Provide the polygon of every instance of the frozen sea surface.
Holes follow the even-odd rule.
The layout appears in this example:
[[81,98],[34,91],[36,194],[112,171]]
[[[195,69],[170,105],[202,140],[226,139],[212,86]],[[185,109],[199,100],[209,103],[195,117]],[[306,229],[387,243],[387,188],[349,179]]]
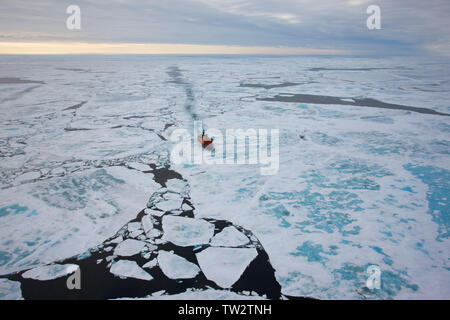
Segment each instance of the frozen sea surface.
[[[194,119],[201,120],[206,128],[280,129],[279,171],[274,176],[260,175],[260,165],[172,165],[188,182],[196,217],[228,220],[253,232],[265,247],[284,294],[328,299],[429,298],[450,298],[450,210],[449,205],[450,133],[450,78],[448,61],[400,58],[385,59],[310,57],[232,57],[94,56],[0,56],[0,274],[11,273],[81,253],[108,238],[146,206],[149,196],[161,186],[154,179],[150,165],[170,164],[171,134],[177,128],[192,129]],[[381,272],[381,289],[366,289],[368,265],[379,265]],[[175,198],[154,205],[161,210],[175,210],[182,204]],[[10,285],[4,280],[0,296],[8,296]],[[185,186],[168,184],[167,188],[180,192]],[[210,297],[208,292],[195,292],[195,298]]]

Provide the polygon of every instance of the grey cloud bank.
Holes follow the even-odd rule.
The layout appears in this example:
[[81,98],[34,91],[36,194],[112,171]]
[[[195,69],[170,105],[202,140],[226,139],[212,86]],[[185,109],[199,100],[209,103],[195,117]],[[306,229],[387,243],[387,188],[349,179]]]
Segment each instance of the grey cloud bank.
[[[67,2],[49,0],[37,1],[22,0],[13,2],[2,0],[0,18],[0,41],[65,41],[143,43],[173,43],[219,45],[305,47],[316,48],[331,48],[369,55],[427,54],[450,55],[449,20],[450,2],[443,0],[426,1],[407,0],[392,1],[382,0],[373,2],[365,0],[332,1],[288,0],[280,1],[258,0],[242,1],[192,0],[150,1],[133,0],[95,1],[86,0]],[[66,9],[69,4],[79,5],[82,11],[82,29],[75,31],[67,30],[65,22],[67,18]],[[368,30],[366,26],[366,9],[371,3],[381,7],[382,30]]]

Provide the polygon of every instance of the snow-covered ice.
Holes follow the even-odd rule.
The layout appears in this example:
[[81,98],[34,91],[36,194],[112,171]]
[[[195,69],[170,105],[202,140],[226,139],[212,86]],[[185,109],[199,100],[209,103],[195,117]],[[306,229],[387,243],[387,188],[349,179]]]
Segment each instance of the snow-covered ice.
[[0,300],[23,300],[21,289],[20,282],[15,281],[11,281],[7,279],[0,279]]
[[257,255],[257,251],[253,248],[232,248],[210,247],[196,254],[200,267],[207,278],[213,281],[220,286],[224,288],[229,288],[238,280],[247,267]]
[[76,271],[80,266],[73,264],[67,264],[63,265],[57,264],[51,264],[53,265],[48,265],[34,268],[27,271],[22,274],[22,277],[26,279],[42,280],[43,281],[53,279],[55,279],[69,275]]
[[194,278],[198,274],[200,270],[198,266],[188,261],[184,258],[177,255],[171,252],[164,251],[160,250],[158,254],[158,263],[161,269],[168,278],[173,279],[183,279]]
[[149,236],[149,232],[153,229],[153,223],[149,215],[147,215],[142,218],[141,222],[143,229],[147,236]]
[[190,246],[208,243],[213,235],[214,231],[214,225],[206,221],[202,220],[183,217],[171,216],[164,216],[162,220],[162,225],[164,233],[162,239],[173,243],[180,246]]
[[132,256],[139,253],[143,250],[146,245],[146,243],[142,241],[131,239],[127,239],[122,242],[118,244],[114,251],[114,254],[120,256]]
[[[156,190],[177,192],[157,204],[163,211],[150,207],[145,212],[158,220],[169,210],[189,210],[182,199],[188,192],[197,218],[223,219],[252,231],[266,250],[284,294],[330,299],[431,298],[450,298],[449,243],[450,117],[393,109],[355,106],[357,99],[374,99],[387,103],[431,109],[450,114],[449,99],[450,84],[448,60],[430,58],[262,57],[91,57],[23,57],[1,56],[0,77],[24,77],[38,82],[30,83],[0,84],[0,275],[16,272],[80,254],[111,236],[146,206],[149,196]],[[273,176],[260,176],[258,165],[174,165],[170,167],[181,176],[159,177],[168,188],[162,189],[150,164],[159,170],[170,164],[171,134],[177,128],[192,130],[193,112],[208,128],[280,128],[279,172]],[[207,237],[189,233],[181,230],[167,230],[167,237],[185,245],[208,244],[213,230],[206,227]],[[373,263],[381,266],[383,287],[378,291],[365,290],[366,268]],[[282,102],[299,94],[324,97],[341,97],[341,104]],[[177,68],[179,81],[170,76],[171,68]],[[280,97],[279,101],[263,101],[268,97]],[[88,70],[77,73],[74,68]]]
[[156,266],[158,262],[157,259],[152,259],[154,260],[151,260],[143,265],[142,268],[145,268],[150,269]]
[[155,210],[151,210],[153,209],[146,208],[145,211],[145,213],[151,215],[155,216],[160,217],[165,214],[165,211]]
[[178,179],[169,179],[166,183],[167,189],[171,191],[179,193],[183,193],[187,191],[187,184],[185,181]]
[[135,261],[124,260],[120,260],[113,263],[110,269],[110,272],[115,275],[120,277],[140,279],[149,281],[153,279],[153,277],[141,268]]
[[219,233],[214,236],[211,240],[211,242],[210,242],[212,246],[220,246],[235,247],[248,244],[249,240],[247,236],[241,232],[237,230],[234,226],[230,226],[225,228]]

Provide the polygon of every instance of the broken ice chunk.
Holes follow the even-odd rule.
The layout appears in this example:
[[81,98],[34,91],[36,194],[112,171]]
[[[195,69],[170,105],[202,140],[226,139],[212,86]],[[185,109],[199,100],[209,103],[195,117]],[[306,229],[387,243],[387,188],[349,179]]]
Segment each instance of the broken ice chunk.
[[141,252],[141,250],[145,247],[146,243],[142,241],[131,239],[127,239],[121,243],[115,248],[114,253],[115,255],[120,256],[132,256]]
[[167,192],[163,194],[163,198],[166,200],[171,200],[182,201],[183,199],[183,198],[180,194],[172,192]]
[[151,238],[155,238],[161,236],[162,234],[163,233],[159,230],[157,229],[154,229],[150,230],[148,234],[146,235]]
[[9,279],[0,279],[0,300],[23,300],[21,289],[21,285],[20,282],[8,280]]
[[141,221],[144,231],[147,235],[148,237],[148,233],[152,228],[153,230],[153,223],[150,217],[148,216],[144,216]]
[[78,255],[77,258],[78,261],[83,260],[90,257],[92,255],[90,251],[88,250]]
[[143,230],[139,229],[135,231],[134,230],[131,234],[130,232],[130,237],[132,238],[136,238],[140,235],[143,234]]
[[163,211],[148,209],[149,208],[145,209],[145,213],[148,214],[159,217],[163,215],[165,212]]
[[247,244],[249,243],[249,239],[244,234],[237,230],[234,226],[230,226],[225,228],[219,233],[214,236],[211,241],[211,245],[214,246],[218,246],[235,247]]
[[173,253],[165,251],[159,251],[158,256],[158,263],[161,269],[166,276],[171,279],[178,279],[193,278],[199,273],[200,269],[194,264],[188,261],[184,258]]
[[150,252],[144,252],[146,253],[142,252],[141,254],[142,258],[146,259],[146,260],[150,258],[151,255]]
[[166,183],[167,189],[178,193],[182,193],[187,191],[187,182],[184,181],[179,179],[169,179]]
[[210,247],[196,254],[200,266],[203,272],[208,279],[213,281],[222,288],[230,288],[240,277],[247,267],[257,255],[256,249],[252,248],[226,248]]
[[146,249],[149,251],[153,251],[157,250],[157,246],[153,245],[154,244],[147,243],[146,245]]
[[121,277],[129,278],[133,278],[150,281],[154,278],[142,269],[136,262],[127,260],[120,260],[114,263],[113,263],[110,269],[110,272],[115,275]]
[[182,210],[185,211],[193,210],[193,208],[186,203],[185,202],[182,206]]
[[189,246],[209,243],[209,241],[213,235],[214,231],[214,225],[204,220],[174,216],[164,216],[162,220],[162,225],[164,234],[162,239],[173,243],[180,246]]
[[110,241],[112,243],[116,243],[114,244],[121,243],[123,241],[123,237],[121,235],[117,237]]
[[22,277],[26,279],[31,279],[44,281],[56,279],[73,273],[79,268],[78,265],[72,264],[67,264],[63,265],[57,264],[52,264],[31,269],[23,273]]
[[157,259],[153,259],[151,260],[142,266],[143,268],[147,268],[150,269],[156,266],[157,264]]
[[21,175],[14,180],[17,182],[23,182],[32,180],[37,179],[41,176],[40,172],[34,171],[32,172],[28,172]]
[[182,203],[182,199],[177,199],[179,200],[170,200],[162,201],[156,204],[155,207],[165,212],[165,211],[169,211],[178,209],[181,207]]
[[128,223],[128,230],[131,234],[132,233],[136,231],[141,228],[141,223],[139,222],[130,222],[132,223]]

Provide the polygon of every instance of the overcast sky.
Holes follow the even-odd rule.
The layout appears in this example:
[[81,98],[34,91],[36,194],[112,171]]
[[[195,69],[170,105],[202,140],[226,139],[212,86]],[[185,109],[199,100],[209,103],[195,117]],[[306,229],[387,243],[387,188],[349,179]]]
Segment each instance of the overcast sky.
[[[0,0],[0,41],[8,45],[12,42],[82,42],[94,44],[103,43],[136,43],[147,44],[152,43],[205,45],[234,46],[306,48],[368,55],[426,54],[450,55],[450,0],[250,0],[69,0]],[[66,25],[66,8],[73,3],[81,8],[81,30],[67,30]],[[381,30],[370,30],[366,27],[367,7],[373,3],[381,8]]]

